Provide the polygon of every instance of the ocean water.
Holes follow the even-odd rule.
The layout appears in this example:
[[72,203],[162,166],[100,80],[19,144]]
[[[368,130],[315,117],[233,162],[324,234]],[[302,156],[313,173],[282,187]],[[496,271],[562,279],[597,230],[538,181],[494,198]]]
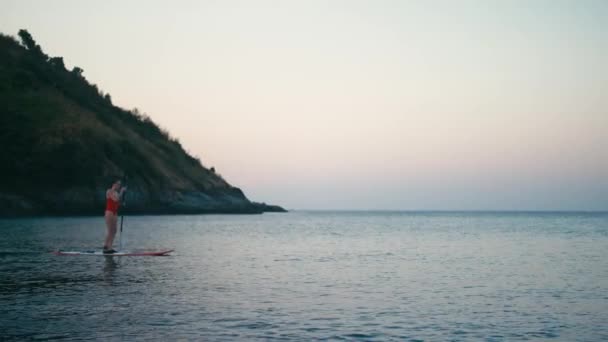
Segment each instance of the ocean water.
[[284,214],[175,216],[125,216],[123,243],[127,249],[175,248],[169,257],[59,257],[48,253],[57,249],[72,250],[100,248],[105,229],[102,217],[0,220],[0,340],[194,340],[217,341],[262,340],[307,341],[313,340],[486,341],[546,340],[577,341],[608,341],[608,213],[342,212],[293,212]]

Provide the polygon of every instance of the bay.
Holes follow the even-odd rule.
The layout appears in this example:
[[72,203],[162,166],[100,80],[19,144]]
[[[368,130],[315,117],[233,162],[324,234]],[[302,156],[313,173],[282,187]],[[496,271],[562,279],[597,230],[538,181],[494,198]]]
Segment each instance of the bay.
[[75,340],[197,340],[225,341],[244,340],[420,340],[491,341],[536,340],[595,341],[608,340],[608,213],[542,212],[357,212],[297,211],[284,214],[243,215],[125,216],[123,242],[126,249],[176,249],[169,257],[60,257],[49,253],[57,249],[74,250],[101,248],[105,229],[102,217],[0,219],[0,340],[46,339]]

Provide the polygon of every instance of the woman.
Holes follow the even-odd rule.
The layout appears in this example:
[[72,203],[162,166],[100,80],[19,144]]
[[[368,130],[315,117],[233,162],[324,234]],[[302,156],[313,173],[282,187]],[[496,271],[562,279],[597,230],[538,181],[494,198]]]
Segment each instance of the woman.
[[113,241],[116,234],[117,228],[117,215],[121,197],[126,190],[126,186],[121,188],[121,183],[118,179],[106,192],[106,206],[105,215],[106,229],[107,227],[105,242],[103,248],[103,254],[109,254],[117,252],[112,248]]

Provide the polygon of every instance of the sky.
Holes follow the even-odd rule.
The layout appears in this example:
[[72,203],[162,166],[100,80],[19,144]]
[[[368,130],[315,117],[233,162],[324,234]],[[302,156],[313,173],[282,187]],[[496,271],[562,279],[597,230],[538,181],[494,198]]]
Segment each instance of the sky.
[[488,1],[390,1],[386,0],[218,1],[54,1],[0,0],[0,33],[16,35],[19,29],[26,28],[49,56],[62,56],[68,68],[81,66],[87,79],[112,95],[113,103],[124,108],[138,108],[178,139],[189,153],[199,157],[206,167],[214,166],[232,185],[240,187],[251,200],[282,205],[287,209],[398,210],[608,210],[608,1]]

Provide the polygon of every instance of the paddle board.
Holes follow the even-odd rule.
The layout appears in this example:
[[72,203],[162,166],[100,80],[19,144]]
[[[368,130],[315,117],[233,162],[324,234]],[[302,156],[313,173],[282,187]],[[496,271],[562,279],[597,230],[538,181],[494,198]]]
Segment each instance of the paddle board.
[[52,253],[59,256],[166,256],[174,250],[149,251],[118,251],[115,253],[111,253],[105,254],[100,250],[74,251],[65,251],[59,250]]

